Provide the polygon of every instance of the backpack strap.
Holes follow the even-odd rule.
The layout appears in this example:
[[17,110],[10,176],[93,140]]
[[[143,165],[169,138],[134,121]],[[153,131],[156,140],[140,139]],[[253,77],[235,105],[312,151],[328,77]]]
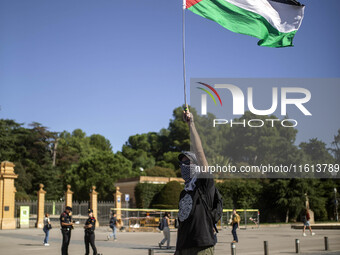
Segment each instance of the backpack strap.
[[209,206],[207,204],[206,200],[205,200],[201,191],[200,188],[197,188],[199,195],[199,196],[203,203],[203,205],[207,214],[211,221],[216,232],[216,233],[220,233],[219,232],[214,222],[213,217],[211,213],[211,209],[209,209]]

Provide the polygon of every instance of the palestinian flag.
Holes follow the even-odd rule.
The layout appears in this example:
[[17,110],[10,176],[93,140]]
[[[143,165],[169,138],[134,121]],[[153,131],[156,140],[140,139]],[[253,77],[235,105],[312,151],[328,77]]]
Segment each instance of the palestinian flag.
[[295,34],[299,28],[303,19],[305,6],[294,0],[186,0],[185,7],[191,11],[203,17],[214,21],[229,30],[238,33],[249,35],[260,39],[257,45],[271,47],[284,47],[293,46],[292,42]]

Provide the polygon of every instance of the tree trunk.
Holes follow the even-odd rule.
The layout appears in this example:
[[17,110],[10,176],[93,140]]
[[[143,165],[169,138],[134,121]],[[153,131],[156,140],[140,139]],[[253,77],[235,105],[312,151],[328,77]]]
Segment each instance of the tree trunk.
[[52,166],[55,167],[56,161],[56,157],[57,149],[59,138],[57,138],[55,144],[54,142],[53,155],[53,159]]
[[289,209],[287,209],[286,214],[286,218],[285,223],[288,223],[289,221]]

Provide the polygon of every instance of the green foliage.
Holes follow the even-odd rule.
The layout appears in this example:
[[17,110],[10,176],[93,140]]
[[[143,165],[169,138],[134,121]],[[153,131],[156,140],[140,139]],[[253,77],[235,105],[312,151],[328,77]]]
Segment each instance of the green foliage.
[[152,208],[167,209],[177,209],[179,200],[180,194],[183,189],[183,187],[179,182],[175,181],[171,181],[166,184],[156,196],[152,202],[151,206]]
[[169,125],[169,129],[170,133],[169,134],[170,146],[171,151],[175,151],[177,152],[190,150],[190,138],[188,125],[183,121],[183,108],[179,107],[173,111],[173,119],[171,119]]
[[311,139],[310,139],[308,143],[304,142],[300,143],[300,147],[307,156],[308,158],[308,163],[313,164],[334,163],[334,159],[327,149],[325,143],[315,138]]
[[149,208],[151,207],[151,203],[154,198],[160,191],[165,185],[163,184],[158,184],[142,183],[138,183],[135,188],[135,195],[137,208]]
[[[19,144],[21,140],[21,134],[25,132],[25,129],[21,128],[22,124],[17,123],[13,120],[5,119],[0,119],[0,159],[10,161],[14,161],[16,158]],[[20,150],[25,148],[20,147]]]
[[[228,142],[224,145],[226,156],[230,157],[232,162],[245,162],[251,165],[262,164],[279,164],[283,163],[287,164],[300,162],[301,156],[298,152],[298,150],[294,144],[297,130],[292,128],[285,128],[275,122],[273,127],[266,125],[260,128],[256,128],[237,126],[229,129],[227,133],[224,134],[223,140]],[[247,111],[240,119],[236,119],[237,122],[243,119],[247,120],[256,118],[265,121],[265,119],[277,118],[274,116],[257,116]]]
[[[324,220],[328,218],[328,214],[326,208],[329,194],[322,188],[324,181],[317,179],[279,179],[277,180],[272,180],[264,186],[264,190],[262,197],[263,201],[266,201],[266,207],[262,208],[266,211],[270,210],[272,215],[267,216],[269,220],[275,215],[278,215],[280,221],[298,221],[301,211],[305,209],[306,195],[307,194],[311,208],[315,213],[315,220]],[[336,182],[332,180],[327,180],[328,185],[336,185]]]
[[98,193],[98,200],[112,200],[113,193],[115,189],[113,184],[120,178],[125,178],[137,176],[137,172],[132,171],[132,163],[120,154],[114,154],[110,151],[96,151],[87,157],[80,160],[80,162],[69,169],[66,173],[66,182],[71,184],[74,194],[74,198],[77,200],[87,200],[89,196],[89,192],[92,186],[96,186],[96,190]]
[[173,169],[169,168],[159,167],[160,166],[156,166],[145,170],[146,175],[149,176],[167,177],[176,177],[176,175]]
[[31,200],[31,197],[24,192],[16,192],[15,195],[15,200],[18,201],[26,201]]
[[106,151],[112,151],[112,147],[109,140],[102,136],[103,135],[95,134],[94,134],[89,137],[90,139],[90,145],[99,150]]
[[248,208],[257,208],[259,201],[259,195],[261,194],[262,188],[261,184],[257,180],[251,179],[228,179],[221,183],[217,183],[216,186],[219,190],[222,195],[224,200],[223,207],[227,209],[235,208],[239,208],[243,209]]

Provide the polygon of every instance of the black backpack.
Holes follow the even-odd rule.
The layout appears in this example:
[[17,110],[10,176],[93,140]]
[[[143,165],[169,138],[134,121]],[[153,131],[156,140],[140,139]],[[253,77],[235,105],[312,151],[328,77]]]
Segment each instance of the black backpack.
[[175,221],[174,226],[177,230],[179,226],[179,224],[178,219],[176,217]]
[[164,219],[163,217],[160,221],[158,228],[158,229],[162,231],[164,228]]
[[205,199],[205,195],[203,194],[202,193],[200,189],[198,188],[199,195],[201,199],[203,202],[204,207],[207,213],[213,224],[216,233],[218,233],[218,231],[216,227],[216,225],[221,218],[223,213],[223,200],[222,196],[216,187],[215,187],[213,203],[213,207],[211,209],[208,205]]

